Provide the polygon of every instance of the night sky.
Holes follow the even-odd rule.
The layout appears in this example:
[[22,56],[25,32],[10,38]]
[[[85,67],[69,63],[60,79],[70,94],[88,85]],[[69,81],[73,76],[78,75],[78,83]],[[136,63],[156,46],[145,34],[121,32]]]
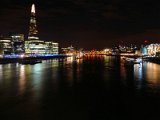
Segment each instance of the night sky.
[[30,16],[30,8],[33,2],[36,6],[36,12],[37,22],[39,33],[40,39],[45,40],[51,40],[59,43],[61,47],[66,47],[72,45],[77,48],[92,49],[97,49],[97,50],[118,45],[119,43],[130,44],[135,44],[139,45],[144,43],[144,40],[148,40],[148,43],[160,43],[160,2],[153,0],[143,2],[139,0],[39,0],[35,1],[31,0],[0,0],[0,34],[5,35],[12,33],[23,33],[27,37],[28,32],[28,28]]

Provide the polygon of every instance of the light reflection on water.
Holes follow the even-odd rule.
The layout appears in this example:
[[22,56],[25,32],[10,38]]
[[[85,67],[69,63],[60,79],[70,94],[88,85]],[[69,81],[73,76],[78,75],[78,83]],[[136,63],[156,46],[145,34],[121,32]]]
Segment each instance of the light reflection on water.
[[[23,93],[27,87],[35,86],[32,88],[36,89],[34,90],[39,89],[39,90],[43,88],[43,82],[47,79],[53,80],[53,84],[57,84],[59,79],[63,79],[67,82],[69,86],[72,86],[74,81],[80,81],[83,75],[84,68],[87,73],[87,69],[89,70],[87,74],[92,72],[90,71],[94,70],[95,73],[97,71],[93,68],[95,64],[94,63],[95,57],[91,57],[86,59],[80,59],[74,60],[74,59],[70,57],[61,61],[57,60],[53,60],[43,61],[44,62],[40,64],[30,65],[10,64],[8,64],[0,65],[0,84],[8,87],[11,86],[12,82],[18,80],[19,82],[19,93]],[[137,81],[137,87],[141,89],[142,81],[147,81],[147,86],[154,87],[159,87],[160,85],[160,65],[153,63],[147,62],[143,62],[143,64],[135,64],[133,70],[130,69],[132,68],[125,68],[121,59],[119,59],[120,64],[117,64],[114,57],[108,56],[100,56],[95,59],[102,62],[101,63],[105,68],[103,72],[104,79],[109,79],[107,78],[112,77],[117,74],[122,80],[131,79],[135,80],[136,83]],[[86,68],[82,66],[85,65],[90,64],[94,64],[92,68]],[[85,63],[87,60],[87,63]]]
[[160,65],[155,63],[147,62],[143,62],[143,64],[138,64],[134,66],[134,74],[135,80],[138,80],[140,84],[141,83],[143,83],[140,81],[146,81],[147,84],[146,85],[151,88],[155,88],[156,90],[156,87],[160,87]]
[[[68,115],[71,111],[77,116],[81,116],[81,112],[82,114],[83,118],[89,110],[93,112],[97,113],[97,111],[104,114],[105,117],[105,111],[102,111],[98,105],[103,106],[105,105],[111,109],[113,107],[112,104],[116,106],[114,103],[117,103],[116,99],[119,99],[120,103],[127,98],[131,94],[132,90],[140,91],[149,89],[154,90],[160,93],[159,89],[160,87],[160,65],[153,63],[147,62],[143,62],[143,64],[135,64],[133,68],[129,67],[130,68],[124,67],[123,61],[120,57],[108,56],[89,56],[82,59],[76,59],[71,58],[63,59],[45,60],[41,63],[33,65],[12,64],[8,64],[0,65],[0,104],[8,113],[8,109],[13,106],[16,107],[9,112],[11,116],[13,111],[19,113],[20,109],[26,110],[27,115],[36,112],[42,113],[44,107],[46,116],[53,111],[55,112],[54,115],[61,112],[66,111],[62,114]],[[134,100],[130,99],[130,103],[127,104],[131,105],[137,98],[133,98]],[[26,105],[19,105],[17,101],[19,101]],[[5,104],[10,102],[9,108]],[[80,110],[75,111],[76,106]],[[96,104],[98,100],[99,104]],[[108,114],[110,111],[108,109]],[[112,103],[110,106],[110,102]]]
[[142,83],[144,75],[144,70],[143,72],[144,66],[144,62],[143,64],[141,63],[139,64],[135,64],[134,67],[134,75],[135,79],[137,82],[137,88],[140,89],[142,88],[143,83]]
[[25,88],[26,78],[25,71],[26,73],[25,68],[25,66],[21,65],[23,66],[20,66],[19,75],[19,93],[22,94]]
[[154,86],[160,86],[160,68],[159,70],[160,66],[160,65],[153,63],[148,63],[146,66],[147,70],[146,71],[146,78],[148,81],[149,82]]

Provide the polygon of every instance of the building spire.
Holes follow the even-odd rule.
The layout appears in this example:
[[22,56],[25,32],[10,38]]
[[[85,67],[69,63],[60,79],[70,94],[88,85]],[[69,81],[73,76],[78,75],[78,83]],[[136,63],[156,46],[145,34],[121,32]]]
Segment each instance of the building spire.
[[31,11],[31,16],[30,20],[29,29],[28,39],[30,40],[39,39],[38,37],[38,33],[36,21],[35,10],[35,4],[32,4]]
[[35,4],[32,4],[31,10],[32,11],[30,12],[35,14]]

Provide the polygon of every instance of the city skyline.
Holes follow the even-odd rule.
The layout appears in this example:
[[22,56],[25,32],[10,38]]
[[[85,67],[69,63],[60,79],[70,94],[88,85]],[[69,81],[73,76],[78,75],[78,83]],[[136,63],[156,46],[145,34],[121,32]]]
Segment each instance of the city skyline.
[[1,3],[0,13],[1,17],[0,28],[0,34],[2,35],[10,33],[24,33],[27,38],[29,28],[28,30],[30,15],[30,8],[33,3],[35,4],[37,13],[35,14],[38,19],[37,23],[38,27],[39,35],[40,39],[52,40],[58,42],[61,47],[66,47],[72,45],[76,47],[88,49],[102,49],[108,47],[114,46],[118,44],[122,41],[129,44],[143,44],[144,41],[147,40],[152,43],[160,42],[160,23],[159,25],[160,17],[160,9],[158,3],[160,2],[145,2],[145,4],[136,0],[132,2],[131,0],[130,2],[123,0],[118,1],[116,0],[112,0],[108,2],[104,1],[96,1],[76,0],[65,0],[57,1],[59,0],[50,1],[52,0],[42,1],[44,0],[38,1],[34,0],[27,1],[23,1],[17,0],[13,1],[9,0],[5,1],[2,0]]

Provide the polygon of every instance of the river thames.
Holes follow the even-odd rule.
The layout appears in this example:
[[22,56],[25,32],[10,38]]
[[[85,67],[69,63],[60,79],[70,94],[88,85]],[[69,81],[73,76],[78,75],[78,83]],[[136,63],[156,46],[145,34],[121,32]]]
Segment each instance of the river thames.
[[0,64],[0,117],[4,120],[16,119],[17,120],[90,120],[108,120],[129,119],[127,120],[136,119],[150,119],[152,120],[160,118],[159,114],[160,112],[160,65],[153,63],[144,61],[143,64],[136,64],[132,67],[125,67],[121,57],[107,56],[90,56],[83,59],[74,60],[71,58],[61,59],[45,60],[41,63],[30,65],[24,65],[16,63],[8,64]]

